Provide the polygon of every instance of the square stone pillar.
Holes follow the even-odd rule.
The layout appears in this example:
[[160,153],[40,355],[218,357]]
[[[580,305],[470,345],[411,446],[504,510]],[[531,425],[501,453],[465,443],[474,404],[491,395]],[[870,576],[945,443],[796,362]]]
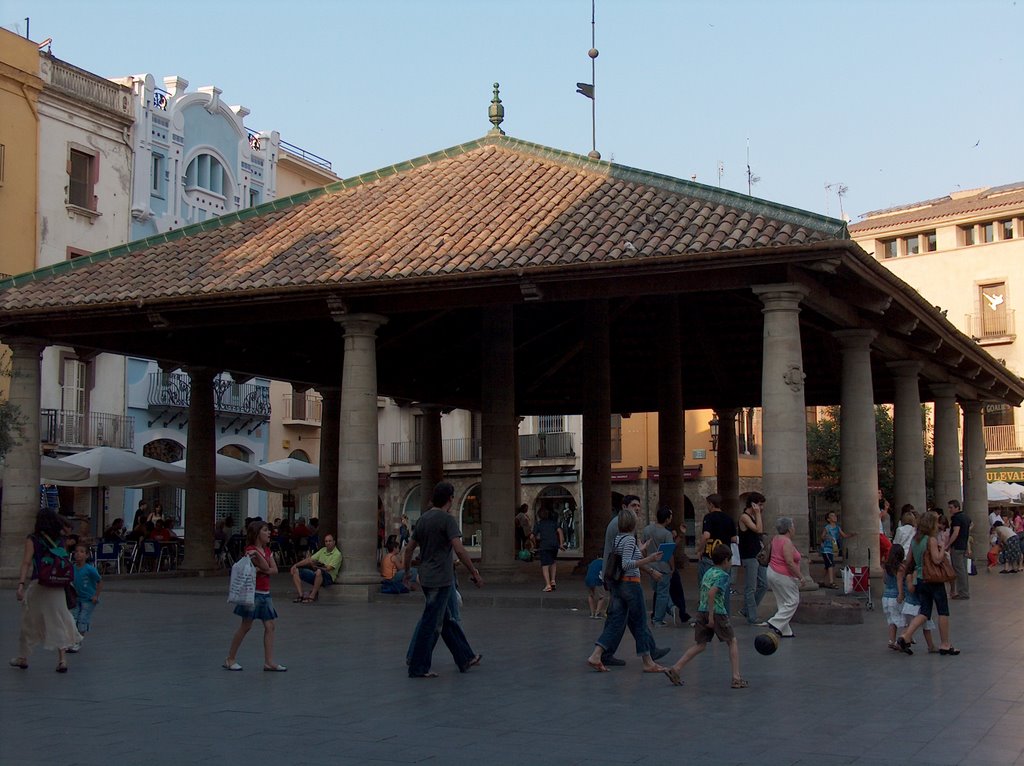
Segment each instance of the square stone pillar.
[[763,347],[762,380],[764,493],[766,497],[765,529],[768,534],[775,534],[775,521],[784,515],[793,519],[795,529],[793,543],[803,552],[806,563],[809,540],[806,424],[803,363],[799,321],[800,303],[807,290],[799,284],[754,285],[753,290],[763,303]]
[[43,345],[14,339],[5,339],[11,351],[11,375],[9,401],[20,428],[12,432],[13,443],[6,455],[2,507],[2,526],[0,530],[0,580],[16,580],[23,555],[26,536],[33,532],[40,503],[40,371]]
[[973,552],[975,559],[981,559],[988,550],[989,534],[986,465],[986,449],[982,416],[983,402],[975,400],[968,400],[961,403],[964,414],[963,454],[964,498],[963,507],[972,523]]
[[857,566],[865,566],[870,559],[872,571],[882,571],[879,559],[879,528],[877,445],[870,345],[878,333],[867,330],[846,330],[833,333],[840,345],[842,352],[841,404],[840,411],[841,504],[842,514],[841,524],[845,531],[857,534],[845,543],[847,550],[847,560]]
[[377,567],[378,453],[376,330],[387,321],[383,316],[359,313],[350,314],[340,313],[336,318],[344,328],[344,353],[340,413],[340,439],[338,481],[339,544],[343,553],[343,563],[339,579],[342,585],[379,584],[380,577]]
[[944,509],[950,500],[962,501],[961,469],[959,429],[960,415],[956,399],[956,386],[952,384],[935,384],[930,387],[934,400],[934,487],[935,491],[934,504]]
[[898,522],[904,504],[911,504],[919,513],[927,508],[926,481],[925,475],[923,418],[919,384],[919,375],[922,365],[915,361],[890,362],[887,366],[892,372],[895,379],[894,428],[895,507],[891,510]]
[[481,474],[482,514],[481,573],[493,580],[508,580],[515,570],[513,512],[519,502],[518,421],[515,406],[515,383],[513,311],[512,306],[495,306],[484,311],[482,326],[482,349]]
[[186,369],[190,379],[189,428],[186,449],[186,485],[185,554],[183,569],[211,573],[216,567],[213,549],[214,519],[216,502],[216,434],[213,381],[217,371],[208,368],[191,367]]

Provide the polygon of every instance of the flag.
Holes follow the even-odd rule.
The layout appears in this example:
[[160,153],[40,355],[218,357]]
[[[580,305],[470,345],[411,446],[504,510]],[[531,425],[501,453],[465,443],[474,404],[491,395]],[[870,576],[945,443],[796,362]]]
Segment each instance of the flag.
[[595,97],[595,92],[594,85],[591,84],[578,82],[576,92],[581,94],[588,98],[593,100]]

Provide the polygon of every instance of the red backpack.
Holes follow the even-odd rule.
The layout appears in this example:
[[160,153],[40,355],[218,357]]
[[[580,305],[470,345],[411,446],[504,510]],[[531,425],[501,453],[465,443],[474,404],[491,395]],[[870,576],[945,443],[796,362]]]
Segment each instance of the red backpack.
[[40,585],[46,587],[63,588],[74,582],[74,566],[67,551],[44,534],[45,544],[37,540],[38,544],[41,549],[38,559],[37,568],[37,579]]

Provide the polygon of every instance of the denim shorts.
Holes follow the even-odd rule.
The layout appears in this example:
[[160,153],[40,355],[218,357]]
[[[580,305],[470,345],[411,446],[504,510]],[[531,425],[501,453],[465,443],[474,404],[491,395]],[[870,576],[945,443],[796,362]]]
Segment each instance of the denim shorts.
[[944,583],[929,583],[917,580],[916,593],[920,602],[920,614],[931,620],[933,605],[940,616],[949,616],[948,600]]
[[830,569],[835,567],[834,559],[834,554],[830,553],[826,553],[822,552],[821,554],[823,561],[825,569]]
[[260,620],[265,622],[275,620],[278,616],[269,593],[262,593],[256,592],[253,607],[248,607],[241,605],[236,605],[233,613],[239,616],[245,621]]
[[[300,580],[309,584],[313,584],[315,580],[316,569],[304,567],[299,569]],[[320,570],[322,573],[322,587],[326,588],[333,584],[333,579],[327,570]]]

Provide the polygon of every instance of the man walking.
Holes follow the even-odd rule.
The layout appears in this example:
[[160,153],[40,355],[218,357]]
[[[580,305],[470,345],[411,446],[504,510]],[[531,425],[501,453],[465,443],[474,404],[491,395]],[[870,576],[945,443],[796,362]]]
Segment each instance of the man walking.
[[[617,594],[617,589],[608,588],[606,583],[605,588],[610,591],[607,615],[608,626],[614,629],[609,633],[612,637],[601,659],[604,666],[625,666],[625,661],[613,656],[625,632],[627,619],[627,605]],[[619,533],[617,510],[606,528],[604,550],[604,572],[610,572],[610,559],[616,537]],[[622,501],[622,509],[628,509],[638,516],[641,508],[640,498],[635,495],[625,495]],[[655,661],[667,654],[670,648],[656,648],[651,653],[651,658]]]
[[950,535],[947,547],[950,553],[951,562],[956,574],[952,598],[960,600],[966,600],[970,598],[970,585],[966,563],[970,533],[971,523],[966,514],[962,511],[960,501],[953,499],[947,503],[947,508],[951,516],[950,525]]
[[[665,617],[669,607],[669,587],[671,579],[671,557],[667,556],[660,561],[654,562],[648,565],[648,570],[652,580],[653,596],[652,619],[655,626],[662,627],[666,625]],[[673,542],[672,534],[669,528],[673,518],[672,510],[666,507],[662,507],[657,511],[656,522],[650,524],[643,530],[642,539],[648,542],[647,553],[651,554],[658,550],[661,544]]]
[[[706,497],[708,511],[703,520],[702,543],[703,547],[698,564],[698,582],[702,582],[704,576],[714,565],[712,558],[712,553],[717,545],[723,545],[730,549],[732,543],[738,543],[738,532],[736,522],[727,514],[721,510],[722,499],[720,494],[714,493]],[[728,591],[725,596],[727,611],[730,606],[730,594]]]
[[418,546],[422,549],[418,571],[420,585],[425,598],[424,610],[420,620],[420,628],[415,634],[408,665],[409,678],[432,678],[438,675],[430,670],[433,652],[439,635],[451,653],[460,671],[465,672],[480,661],[480,656],[473,653],[459,623],[452,616],[449,604],[453,581],[452,552],[462,562],[476,587],[482,587],[483,580],[462,544],[462,536],[457,524],[449,513],[453,502],[454,488],[449,482],[441,481],[433,490],[432,507],[421,516],[414,529],[405,553],[404,566],[406,573],[404,583],[408,588],[414,551]]

